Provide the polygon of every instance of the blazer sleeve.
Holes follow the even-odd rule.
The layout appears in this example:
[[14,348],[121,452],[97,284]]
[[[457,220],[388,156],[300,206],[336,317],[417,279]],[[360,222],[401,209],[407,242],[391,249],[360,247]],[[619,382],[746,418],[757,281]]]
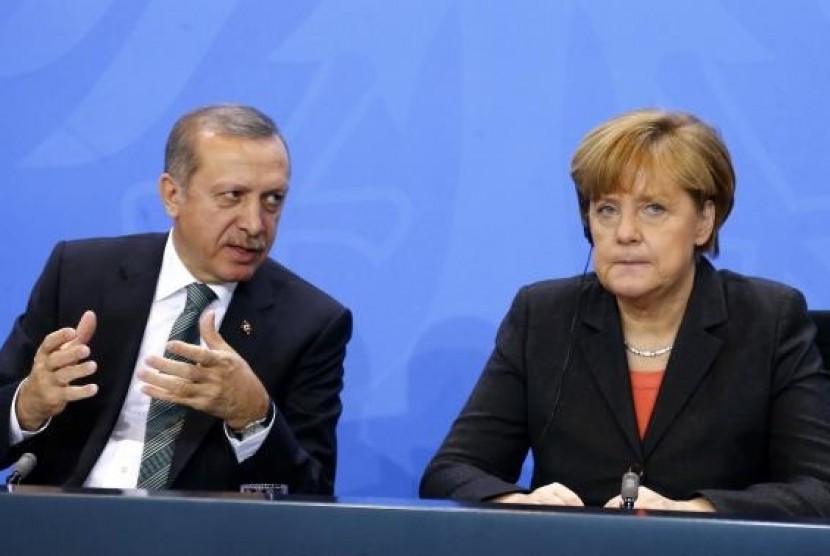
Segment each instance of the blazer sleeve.
[[61,242],[53,250],[31,293],[25,313],[17,318],[0,352],[0,468],[13,463],[19,456],[25,447],[25,442],[13,448],[9,446],[10,439],[9,422],[12,410],[11,403],[19,384],[30,372],[35,353],[46,335],[59,328],[59,322],[54,318],[57,301],[57,286],[63,251],[65,243]]
[[[352,315],[348,309],[342,307],[321,326],[315,339],[304,352],[290,382],[281,396],[281,403],[277,404],[274,424],[263,443],[254,455],[242,462],[240,470],[241,483],[287,483],[291,493],[331,495],[334,489],[336,461],[336,426],[342,410],[340,395],[343,386],[344,362],[346,347],[352,332]],[[269,392],[273,399],[277,397],[276,392]]]
[[805,300],[801,294],[789,289],[789,294],[780,300],[774,351],[768,434],[768,482],[753,485],[743,490],[728,490],[708,489],[699,491],[720,511],[775,515],[811,515],[830,516],[830,373],[822,367],[821,357],[814,344],[815,328],[807,313]]
[[424,498],[449,498],[461,500],[481,501],[504,494],[523,490],[515,484],[518,479],[529,448],[525,367],[525,349],[528,321],[527,289],[523,288],[517,295],[499,329],[494,350],[469,398],[438,451],[426,468],[420,483],[419,495]]

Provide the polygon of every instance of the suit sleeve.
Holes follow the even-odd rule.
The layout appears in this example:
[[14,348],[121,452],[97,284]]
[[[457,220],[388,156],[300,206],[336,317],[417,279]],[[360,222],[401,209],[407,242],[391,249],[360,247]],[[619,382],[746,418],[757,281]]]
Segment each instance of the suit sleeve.
[[522,289],[516,297],[497,334],[496,345],[472,393],[437,453],[426,468],[420,483],[420,496],[424,498],[445,498],[479,501],[522,490],[516,484],[529,448],[525,367],[524,363],[527,326],[527,311],[526,290]]
[[[288,483],[290,493],[332,495],[334,488],[336,461],[336,426],[342,410],[340,395],[343,386],[344,362],[346,347],[352,333],[352,316],[348,310],[342,307],[321,328],[318,334],[302,355],[291,382],[285,386],[286,391],[277,405],[274,423],[262,445],[255,454],[241,463],[241,483]],[[276,398],[276,392],[270,392],[272,399]]]
[[59,243],[52,252],[30,295],[25,313],[17,318],[0,352],[0,469],[14,462],[24,452],[26,441],[12,449],[9,444],[10,440],[9,422],[13,397],[20,383],[30,372],[35,353],[46,335],[60,328],[55,310],[57,291],[57,284],[64,243]]
[[718,511],[738,512],[774,515],[811,515],[830,516],[830,373],[822,367],[821,357],[814,344],[815,328],[806,311],[806,304],[802,294],[791,291],[789,297],[780,301],[774,354],[768,435],[768,482],[753,485],[743,490],[703,490],[699,493],[710,500]]

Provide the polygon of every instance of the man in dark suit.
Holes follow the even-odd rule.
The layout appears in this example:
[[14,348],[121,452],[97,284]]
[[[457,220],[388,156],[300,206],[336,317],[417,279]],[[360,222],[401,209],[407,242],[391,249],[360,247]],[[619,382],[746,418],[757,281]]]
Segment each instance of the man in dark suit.
[[[272,120],[254,108],[232,105],[204,107],[180,118],[169,135],[159,190],[164,206],[173,221],[171,233],[66,242],[57,245],[31,295],[26,311],[16,322],[0,354],[0,464],[10,464],[25,451],[35,454],[39,462],[27,481],[40,484],[124,488],[140,487],[200,490],[236,490],[246,483],[284,483],[292,493],[333,493],[336,458],[335,428],[341,412],[343,361],[352,326],[351,313],[339,303],[268,257],[288,189],[290,166],[286,145]],[[177,315],[187,311],[195,288],[208,306],[194,310],[202,316],[188,327],[201,343],[183,340]],[[156,437],[152,422],[159,413],[172,415]],[[164,463],[153,462],[165,450],[170,451]],[[144,479],[155,471],[158,483]]]

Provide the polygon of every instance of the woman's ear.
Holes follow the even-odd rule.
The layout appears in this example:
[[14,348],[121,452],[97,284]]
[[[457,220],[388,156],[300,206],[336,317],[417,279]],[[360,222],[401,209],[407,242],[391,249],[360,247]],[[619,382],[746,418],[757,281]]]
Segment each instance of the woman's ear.
[[698,223],[695,240],[695,246],[701,246],[707,243],[714,233],[715,219],[715,207],[714,202],[710,199],[705,202],[703,207],[699,214],[699,218]]

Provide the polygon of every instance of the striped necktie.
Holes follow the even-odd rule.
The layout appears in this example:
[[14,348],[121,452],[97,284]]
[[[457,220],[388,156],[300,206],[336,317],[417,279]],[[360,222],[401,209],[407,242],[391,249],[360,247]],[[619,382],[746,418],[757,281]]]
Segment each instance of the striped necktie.
[[[183,425],[186,408],[163,400],[152,399],[147,418],[144,444],[137,487],[148,489],[160,489],[168,486],[168,477],[174,449],[174,443]],[[169,339],[195,344],[199,343],[199,331],[198,326],[199,318],[204,309],[216,298],[216,294],[205,284],[193,283],[186,287],[187,299],[184,310],[177,318],[172,328]],[[184,358],[166,351],[164,357],[179,361],[188,361]]]

